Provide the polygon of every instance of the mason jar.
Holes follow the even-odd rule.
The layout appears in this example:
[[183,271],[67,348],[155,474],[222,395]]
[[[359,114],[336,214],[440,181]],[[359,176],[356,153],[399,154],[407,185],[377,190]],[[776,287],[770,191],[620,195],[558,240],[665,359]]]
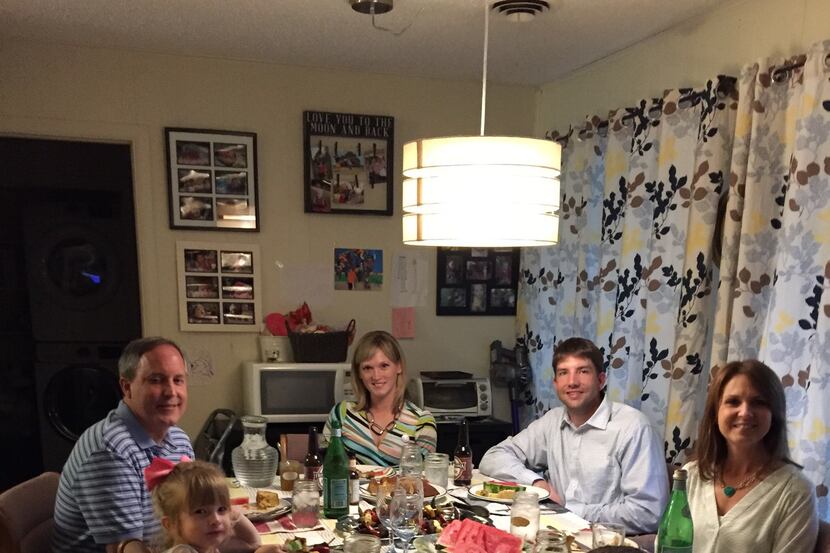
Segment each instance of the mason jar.
[[522,491],[516,493],[514,497],[510,515],[511,519],[510,524],[510,533],[526,542],[535,543],[537,533],[539,528],[540,512],[538,501],[538,494],[530,491]]
[[449,474],[449,456],[444,453],[428,453],[424,461],[424,475],[430,483],[443,487],[448,486]]

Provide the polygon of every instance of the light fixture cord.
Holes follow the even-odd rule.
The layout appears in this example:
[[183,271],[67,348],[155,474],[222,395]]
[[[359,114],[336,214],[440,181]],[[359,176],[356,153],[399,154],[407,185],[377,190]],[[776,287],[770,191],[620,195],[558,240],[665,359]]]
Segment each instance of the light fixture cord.
[[484,33],[483,65],[482,82],[481,116],[480,130],[480,136],[484,136],[485,130],[486,95],[487,72],[489,33],[489,0],[484,0],[484,7],[485,20]]

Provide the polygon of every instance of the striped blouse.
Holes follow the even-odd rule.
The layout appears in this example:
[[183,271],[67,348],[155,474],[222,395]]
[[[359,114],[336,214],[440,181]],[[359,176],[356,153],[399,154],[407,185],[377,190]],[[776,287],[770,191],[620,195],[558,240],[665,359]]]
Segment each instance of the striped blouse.
[[429,411],[421,409],[411,402],[406,402],[392,429],[384,434],[381,443],[376,446],[373,439],[374,435],[370,429],[370,424],[366,416],[366,411],[356,411],[354,403],[343,401],[334,406],[323,430],[323,442],[327,445],[331,432],[331,421],[336,419],[340,422],[342,429],[342,439],[347,452],[354,453],[359,464],[389,466],[398,465],[403,442],[402,436],[407,435],[419,445],[423,454],[436,451],[437,433],[435,420]]

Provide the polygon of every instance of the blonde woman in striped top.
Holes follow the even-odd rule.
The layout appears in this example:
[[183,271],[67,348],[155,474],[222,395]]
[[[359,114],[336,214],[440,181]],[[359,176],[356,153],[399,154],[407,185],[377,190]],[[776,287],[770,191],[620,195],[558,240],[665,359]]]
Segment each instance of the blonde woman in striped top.
[[359,463],[372,465],[389,466],[398,465],[405,435],[420,446],[422,453],[434,452],[436,448],[437,434],[434,416],[407,400],[404,395],[407,379],[406,363],[400,345],[395,338],[385,331],[371,331],[363,336],[355,347],[352,362],[351,379],[357,402],[343,401],[334,406],[324,429],[324,441],[329,442],[331,420],[338,420],[342,428],[342,438],[347,451],[354,453]]

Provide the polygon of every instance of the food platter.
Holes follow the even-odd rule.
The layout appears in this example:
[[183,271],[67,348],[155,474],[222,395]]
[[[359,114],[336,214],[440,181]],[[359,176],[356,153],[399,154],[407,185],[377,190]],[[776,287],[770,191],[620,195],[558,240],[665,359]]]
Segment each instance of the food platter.
[[255,503],[247,504],[243,504],[239,506],[240,512],[252,522],[264,522],[276,519],[280,516],[291,511],[291,505],[286,499],[280,499],[279,503],[276,507],[268,509],[258,509]]
[[[486,495],[482,495],[483,484],[476,484],[478,485],[471,486],[468,492],[469,496],[475,499],[500,503],[507,504],[512,504],[514,499],[500,498]],[[542,488],[534,486],[525,486],[525,491],[537,493],[539,501],[548,499],[550,495],[548,491]]]
[[[435,491],[435,493],[428,493],[425,491],[424,498],[424,502],[431,501],[433,498],[443,496],[446,492],[446,488],[435,484],[431,484]],[[359,486],[361,498],[371,503],[374,503],[376,499],[375,495],[369,492],[369,483],[364,483]]]

